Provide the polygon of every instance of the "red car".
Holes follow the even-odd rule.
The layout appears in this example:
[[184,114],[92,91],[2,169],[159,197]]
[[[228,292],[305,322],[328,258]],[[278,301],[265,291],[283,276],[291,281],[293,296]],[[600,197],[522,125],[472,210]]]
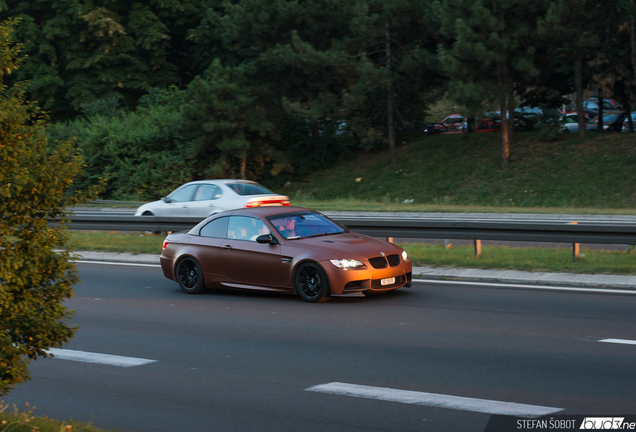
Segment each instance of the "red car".
[[316,302],[328,300],[330,296],[357,293],[369,294],[388,291],[411,285],[412,265],[405,251],[397,245],[352,232],[319,213],[303,207],[260,207],[232,210],[209,217],[187,232],[169,234],[164,242],[161,257],[161,266],[166,277],[179,283],[181,289],[187,293],[201,293],[207,288],[229,288],[263,290],[300,295],[305,301]]

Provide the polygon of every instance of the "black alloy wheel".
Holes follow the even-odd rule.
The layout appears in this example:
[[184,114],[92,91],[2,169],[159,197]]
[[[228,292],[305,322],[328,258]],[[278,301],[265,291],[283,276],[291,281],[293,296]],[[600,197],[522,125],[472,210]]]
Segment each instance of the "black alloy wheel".
[[205,286],[202,272],[198,263],[194,260],[190,258],[185,258],[180,260],[177,266],[177,280],[182,291],[191,294],[196,294],[201,293],[205,290]]
[[303,299],[309,302],[323,302],[330,299],[330,292],[328,279],[324,271],[319,265],[312,263],[302,263],[296,272],[294,281],[296,290]]

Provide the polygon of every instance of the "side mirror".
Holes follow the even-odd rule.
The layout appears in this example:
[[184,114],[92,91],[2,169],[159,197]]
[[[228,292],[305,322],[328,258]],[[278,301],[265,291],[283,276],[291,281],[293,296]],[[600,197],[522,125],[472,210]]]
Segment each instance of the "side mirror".
[[163,197],[160,199],[166,203],[170,203],[171,202],[170,198],[166,197]]
[[256,239],[257,242],[261,244],[278,244],[278,242],[275,237],[274,237],[270,234],[265,234],[258,236]]

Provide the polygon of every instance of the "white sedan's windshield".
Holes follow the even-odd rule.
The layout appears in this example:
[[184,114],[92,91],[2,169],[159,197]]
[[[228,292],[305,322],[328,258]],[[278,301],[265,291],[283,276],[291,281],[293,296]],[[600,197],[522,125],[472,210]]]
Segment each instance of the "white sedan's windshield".
[[257,183],[247,182],[234,182],[232,183],[227,183],[227,187],[228,186],[238,194],[243,196],[250,195],[255,195],[272,194],[273,192],[261,185]]

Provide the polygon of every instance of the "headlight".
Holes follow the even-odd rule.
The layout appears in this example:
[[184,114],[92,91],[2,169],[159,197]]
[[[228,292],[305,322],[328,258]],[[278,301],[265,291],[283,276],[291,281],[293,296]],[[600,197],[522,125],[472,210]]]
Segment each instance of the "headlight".
[[337,260],[330,260],[330,261],[334,266],[338,268],[343,269],[355,268],[365,266],[363,265],[365,264],[360,261],[351,259],[341,259]]
[[402,257],[403,261],[406,261],[408,258],[407,252],[403,250],[402,253]]

